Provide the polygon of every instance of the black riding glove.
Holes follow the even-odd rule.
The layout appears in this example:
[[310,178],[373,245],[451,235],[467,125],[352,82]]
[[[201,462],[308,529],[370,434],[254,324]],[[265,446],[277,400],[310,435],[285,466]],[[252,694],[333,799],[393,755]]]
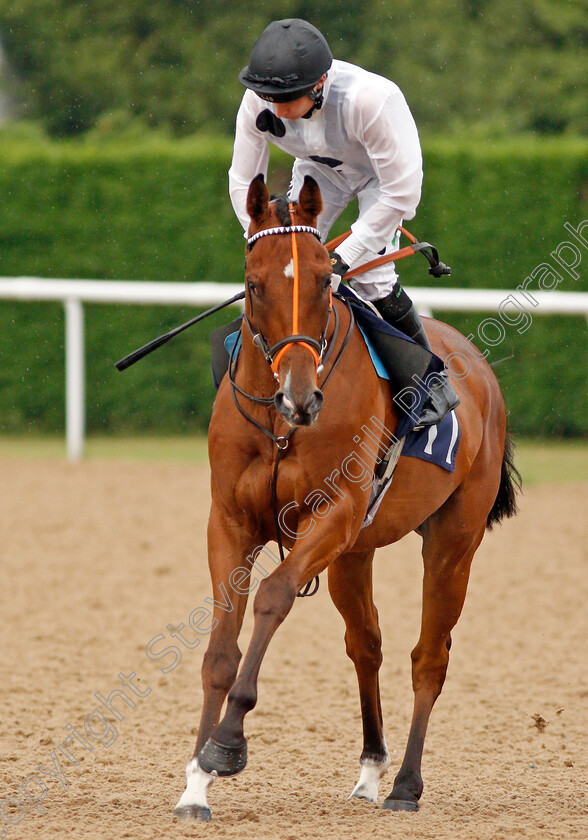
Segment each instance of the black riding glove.
[[331,278],[331,285],[334,291],[335,291],[349,269],[348,265],[344,263],[339,255],[336,251],[332,251],[329,255],[330,256],[332,273]]

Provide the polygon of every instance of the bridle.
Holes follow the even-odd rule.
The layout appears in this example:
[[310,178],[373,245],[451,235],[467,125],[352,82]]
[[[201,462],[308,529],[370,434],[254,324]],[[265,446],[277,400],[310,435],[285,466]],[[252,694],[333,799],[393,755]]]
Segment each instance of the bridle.
[[[248,288],[246,292],[251,316],[244,315],[244,320],[250,331],[254,342],[263,352],[276,380],[279,385],[278,367],[285,353],[297,343],[310,352],[315,362],[317,381],[337,341],[339,326],[339,314],[333,305],[331,289],[326,323],[319,341],[309,336],[298,333],[299,299],[299,266],[296,233],[311,233],[320,241],[320,232],[316,227],[293,224],[263,229],[247,240],[247,253],[260,238],[272,235],[291,234],[293,273],[293,301],[292,334],[270,346],[260,329],[253,321],[254,314],[252,298]],[[238,346],[236,341],[230,355],[228,377],[234,402],[241,415],[272,440],[277,448],[271,484],[271,495],[272,509],[281,563],[285,558],[281,528],[279,519],[277,486],[279,465],[285,454],[296,427],[291,427],[285,436],[277,436],[247,413],[239,401],[237,393],[255,403],[269,406],[274,403],[274,397],[260,397],[246,393],[235,381]],[[355,321],[352,309],[348,302],[344,301],[350,316],[347,332],[332,365],[320,387],[321,392],[333,373],[352,335]],[[298,594],[299,598],[311,596],[318,590],[319,579],[317,575],[313,580],[309,581]],[[331,340],[327,342],[327,333],[332,313],[334,317],[334,325]],[[294,215],[294,206],[290,203],[288,207],[292,223]]]
[[[318,341],[312,337],[298,333],[299,277],[298,254],[296,233],[312,233],[320,242],[320,231],[313,226],[292,224],[263,229],[255,234],[247,240],[247,253],[255,243],[264,236],[289,234],[292,238],[293,280],[293,333],[270,346],[259,327],[245,314],[243,319],[251,334],[253,342],[261,349],[273,373],[274,377],[279,384],[278,365],[288,349],[298,343],[312,354],[316,367],[317,381],[337,343],[340,321],[337,308],[333,306],[332,291],[330,291],[329,307],[325,327]],[[285,436],[277,436],[247,413],[239,401],[238,394],[250,401],[268,407],[274,405],[274,396],[263,397],[248,393],[236,383],[236,373],[239,350],[239,342],[234,343],[230,356],[228,370],[228,378],[234,403],[244,418],[261,431],[275,443],[281,458],[296,427],[292,427]],[[353,311],[346,298],[343,302],[349,312],[349,325],[345,336],[333,363],[319,387],[323,390],[334,372],[352,335],[355,323]],[[326,340],[331,314],[335,318],[330,341]],[[249,302],[250,314],[254,318],[253,303],[250,292],[247,288],[245,293]],[[293,220],[294,206],[289,204],[290,216]]]
[[[253,342],[261,348],[277,382],[280,383],[278,369],[281,361],[288,350],[297,343],[309,352],[314,358],[317,380],[324,368],[323,360],[327,346],[327,333],[333,308],[331,291],[326,324],[318,341],[310,336],[299,333],[299,265],[296,233],[311,233],[320,241],[320,232],[314,226],[293,224],[294,216],[294,206],[291,202],[288,207],[292,224],[264,229],[255,234],[246,241],[248,254],[258,240],[267,236],[287,234],[291,236],[293,281],[292,334],[270,346],[260,328],[245,315],[244,319],[252,335]],[[252,319],[254,310],[252,296],[247,288],[247,295]]]

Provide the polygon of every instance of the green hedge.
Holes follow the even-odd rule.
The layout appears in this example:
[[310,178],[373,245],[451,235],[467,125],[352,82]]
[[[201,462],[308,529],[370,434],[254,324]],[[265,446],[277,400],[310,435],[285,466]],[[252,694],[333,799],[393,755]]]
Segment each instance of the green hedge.
[[[139,279],[170,281],[239,281],[243,274],[243,240],[227,196],[227,172],[231,151],[230,141],[213,139],[140,142],[123,146],[64,144],[9,143],[0,139],[0,275],[74,278]],[[568,235],[563,222],[576,225],[588,217],[588,143],[576,140],[505,142],[477,147],[441,140],[425,141],[425,188],[417,219],[408,225],[417,237],[433,242],[454,273],[438,282],[427,276],[425,262],[417,256],[398,265],[405,285],[435,285],[513,289],[543,262],[558,266],[549,255]],[[188,307],[86,306],[87,419],[90,432],[187,431],[206,427],[214,394],[209,373],[208,330],[227,319],[221,313],[212,324],[195,328],[123,374],[115,372],[114,361],[144,342],[195,314]],[[585,377],[588,358],[586,319],[544,316],[532,307],[533,325],[523,334],[507,324],[502,344],[490,348],[490,362],[515,355],[496,367],[511,413],[511,427],[524,434],[588,435]],[[64,317],[60,304],[1,302],[0,307],[0,432],[61,431],[64,423],[63,340]],[[588,289],[588,249],[583,249],[578,281],[563,272],[559,290]],[[285,156],[275,155],[269,188],[283,193],[288,181],[289,163]],[[476,337],[480,321],[498,314],[446,315],[440,316]],[[345,230],[353,217],[351,207],[336,229]],[[527,288],[537,290],[540,284],[534,279]]]

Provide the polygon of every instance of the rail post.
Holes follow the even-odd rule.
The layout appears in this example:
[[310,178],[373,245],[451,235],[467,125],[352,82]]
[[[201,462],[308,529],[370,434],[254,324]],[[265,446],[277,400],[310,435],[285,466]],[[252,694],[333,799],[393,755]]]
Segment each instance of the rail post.
[[66,438],[67,456],[70,461],[80,461],[83,455],[85,428],[85,361],[84,338],[84,313],[80,298],[70,298],[64,300],[66,344],[65,351],[66,385]]

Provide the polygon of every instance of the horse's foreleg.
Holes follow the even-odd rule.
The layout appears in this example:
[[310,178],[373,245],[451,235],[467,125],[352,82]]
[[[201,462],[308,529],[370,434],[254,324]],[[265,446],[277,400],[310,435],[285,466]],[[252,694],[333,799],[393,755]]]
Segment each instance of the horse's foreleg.
[[346,627],[345,638],[347,654],[354,663],[358,680],[363,729],[363,748],[360,758],[361,771],[359,780],[349,798],[361,798],[377,803],[380,781],[390,764],[390,760],[384,737],[378,674],[382,660],[381,647],[381,635],[378,620],[378,614],[372,598],[372,566],[374,551],[363,554],[346,554],[336,559],[329,568],[329,588],[332,600],[344,619]]
[[420,638],[412,653],[412,678],[414,694],[413,716],[403,763],[395,779],[393,790],[383,803],[384,809],[416,811],[422,791],[421,762],[428,721],[434,704],[442,689],[446,674],[451,643],[450,634],[460,615],[464,603],[472,558],[483,536],[485,524],[477,533],[467,535],[459,532],[459,519],[453,520],[454,524],[438,521],[439,511],[423,528],[424,533],[423,552],[424,564],[422,620]]
[[[246,713],[255,707],[257,700],[257,680],[264,654],[275,632],[291,609],[298,591],[317,574],[324,570],[341,551],[341,535],[349,530],[349,515],[339,528],[337,518],[333,512],[328,522],[329,527],[317,528],[312,532],[312,538],[300,540],[282,564],[260,583],[254,602],[254,627],[249,646],[236,680],[229,692],[226,712],[224,717],[198,755],[198,760],[201,767],[210,773],[215,772],[219,775],[234,775],[244,769],[247,761],[246,742],[244,735],[244,720]],[[302,522],[299,529],[304,529],[306,523]]]
[[254,628],[249,646],[238,676],[229,692],[225,716],[198,754],[199,765],[209,772],[222,776],[235,775],[245,768],[247,760],[247,748],[243,728],[245,714],[255,707],[257,700],[257,679],[264,654],[275,632],[290,610],[295,600],[297,589],[295,581],[291,579],[286,566],[282,565],[260,584],[254,603]]
[[237,640],[243,617],[241,609],[241,597],[236,604],[234,592],[225,588],[221,596],[227,593],[232,602],[232,613],[227,614],[218,609],[214,616],[218,622],[211,635],[208,647],[203,659],[202,670],[203,702],[197,739],[194,753],[195,757],[214,729],[218,724],[222,707],[230,688],[233,684],[237,673],[241,655]]
[[[187,785],[173,813],[180,818],[193,818],[208,821],[211,815],[207,800],[207,790],[214,780],[215,776],[205,771],[198,765],[197,754],[218,723],[225,698],[236,677],[241,655],[237,642],[247,603],[247,590],[252,583],[244,575],[251,565],[245,558],[253,548],[250,536],[234,525],[230,524],[213,503],[209,524],[209,560],[214,606],[210,639],[203,661],[202,670],[203,702],[199,729],[194,754],[186,769]],[[237,578],[232,578],[232,574],[238,568]],[[237,588],[232,584],[236,579],[239,583]]]

